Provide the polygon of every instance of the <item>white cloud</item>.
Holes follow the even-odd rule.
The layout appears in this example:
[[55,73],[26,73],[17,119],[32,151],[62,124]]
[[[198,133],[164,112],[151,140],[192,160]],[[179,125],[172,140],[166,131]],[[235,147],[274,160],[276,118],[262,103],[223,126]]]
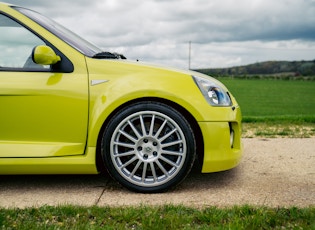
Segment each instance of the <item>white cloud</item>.
[[272,60],[306,60],[315,59],[315,2],[311,0],[280,0],[276,1],[268,0],[244,0],[240,1],[228,0],[142,0],[135,1],[125,0],[96,0],[92,1],[84,0],[71,1],[67,0],[51,1],[31,0],[27,1],[7,0],[36,10],[56,20],[88,40],[107,50],[123,52],[128,58],[160,63],[183,68],[188,68],[188,42],[192,41],[191,68],[220,67],[252,63],[257,61]]

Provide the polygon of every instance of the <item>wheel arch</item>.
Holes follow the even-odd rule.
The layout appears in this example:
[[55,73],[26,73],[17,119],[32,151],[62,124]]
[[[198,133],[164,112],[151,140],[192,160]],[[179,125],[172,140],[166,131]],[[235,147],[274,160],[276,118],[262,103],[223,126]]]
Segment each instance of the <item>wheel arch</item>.
[[140,102],[151,101],[155,102],[159,102],[163,104],[165,104],[174,108],[184,116],[191,125],[191,127],[193,130],[196,142],[196,153],[197,159],[196,159],[199,164],[198,166],[201,168],[204,156],[204,142],[201,130],[196,120],[192,115],[190,112],[180,105],[172,101],[166,99],[155,97],[142,97],[144,98],[140,98],[129,101],[123,104],[118,107],[105,119],[98,135],[97,141],[96,152],[96,161],[97,169],[101,172],[106,172],[101,154],[101,145],[102,137],[104,130],[108,123],[117,112],[121,109],[127,106]]

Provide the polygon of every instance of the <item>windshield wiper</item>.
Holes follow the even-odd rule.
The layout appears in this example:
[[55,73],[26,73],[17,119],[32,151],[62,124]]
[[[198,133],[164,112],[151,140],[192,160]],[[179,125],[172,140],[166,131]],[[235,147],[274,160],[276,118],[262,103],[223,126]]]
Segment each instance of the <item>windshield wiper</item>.
[[105,52],[101,52],[96,54],[92,57],[94,58],[99,59],[127,59],[124,55],[116,53]]

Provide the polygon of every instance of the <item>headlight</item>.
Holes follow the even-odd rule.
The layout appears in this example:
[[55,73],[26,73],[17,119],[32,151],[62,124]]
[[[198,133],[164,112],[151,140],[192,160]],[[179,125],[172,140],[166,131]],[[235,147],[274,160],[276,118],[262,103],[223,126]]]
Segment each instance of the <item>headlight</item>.
[[215,106],[229,106],[232,104],[230,98],[228,94],[221,86],[214,82],[210,80],[203,78],[195,76],[193,76],[193,78],[203,95],[210,105]]

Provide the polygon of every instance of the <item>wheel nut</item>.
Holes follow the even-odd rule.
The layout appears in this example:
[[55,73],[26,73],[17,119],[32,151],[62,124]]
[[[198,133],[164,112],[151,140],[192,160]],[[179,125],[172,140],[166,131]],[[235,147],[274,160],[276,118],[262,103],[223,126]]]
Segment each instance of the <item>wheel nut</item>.
[[156,156],[158,155],[156,151],[154,151],[153,154],[153,156],[157,157]]
[[145,158],[143,159],[148,159],[148,155],[146,154],[145,153],[143,157]]
[[146,143],[148,143],[148,139],[146,139],[142,140]]
[[153,146],[157,146],[157,142],[153,142]]
[[139,151],[143,150],[142,149],[142,147],[140,146],[136,149]]

